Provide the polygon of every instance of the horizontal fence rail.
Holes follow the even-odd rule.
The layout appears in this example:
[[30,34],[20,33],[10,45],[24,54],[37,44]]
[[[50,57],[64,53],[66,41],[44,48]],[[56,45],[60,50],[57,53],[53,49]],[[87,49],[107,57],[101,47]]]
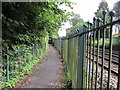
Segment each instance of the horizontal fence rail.
[[[110,22],[108,23],[106,23],[106,11],[103,11],[103,18],[102,20],[98,18],[94,17],[93,19],[93,23],[88,22],[77,30],[76,32],[68,36],[61,38],[53,39],[53,43],[55,47],[59,50],[63,57],[66,62],[68,71],[69,73],[69,77],[72,81],[72,87],[75,88],[80,88],[95,89],[100,88],[101,90],[106,88],[108,90],[114,88],[118,88],[116,89],[120,90],[120,44],[116,47],[118,48],[114,50],[113,45],[114,45],[113,36],[112,34],[114,29],[113,26],[120,24],[120,20],[113,21],[114,14],[112,10],[109,14],[110,16]],[[118,42],[120,39],[119,37]],[[109,41],[108,42],[108,43],[105,42]]]

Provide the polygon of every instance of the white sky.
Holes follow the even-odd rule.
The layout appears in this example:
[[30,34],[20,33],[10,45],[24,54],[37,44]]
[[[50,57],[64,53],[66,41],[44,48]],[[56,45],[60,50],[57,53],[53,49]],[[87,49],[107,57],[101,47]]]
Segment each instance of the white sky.
[[[62,6],[62,8],[68,10],[69,11],[73,11],[78,14],[80,14],[81,18],[85,21],[89,21],[87,20],[92,21],[94,14],[97,10],[99,5],[99,3],[103,0],[73,0],[75,1],[71,0],[69,1],[74,2],[78,5],[74,5],[74,9],[72,10],[68,7]],[[106,0],[108,4],[110,10],[111,9],[112,9],[115,2],[120,1],[118,0]]]
[[[89,21],[92,22],[93,18],[95,15],[94,13],[97,11],[99,5],[102,0],[74,0],[74,2],[78,5],[74,5],[74,9],[72,10],[68,7],[64,6],[63,6],[59,8],[66,9],[67,11],[73,11],[75,13],[80,14],[81,18],[85,21]],[[114,3],[118,1],[120,1],[120,0],[106,0],[108,4],[110,10],[114,9],[113,8]],[[70,27],[68,24],[68,23],[65,25],[64,25],[63,29]],[[65,35],[65,30],[60,31],[64,33],[61,33],[61,36]],[[72,2],[73,2],[73,0],[69,0]]]
[[[82,18],[86,21],[90,20],[91,21],[92,21],[94,14],[94,12],[96,12],[98,8],[99,4],[101,1],[102,0],[74,0],[77,4],[74,8],[74,12],[80,14],[81,18]],[[119,0],[106,0],[108,4],[110,10],[111,9],[113,8],[113,4]]]

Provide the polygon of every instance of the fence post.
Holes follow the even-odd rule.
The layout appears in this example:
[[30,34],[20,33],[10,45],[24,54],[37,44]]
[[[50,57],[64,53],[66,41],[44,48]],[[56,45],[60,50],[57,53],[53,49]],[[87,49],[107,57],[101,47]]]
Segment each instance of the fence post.
[[3,69],[1,68],[3,68],[2,61],[3,63],[2,58],[2,38],[0,36],[0,90],[2,86],[2,80],[3,76],[2,78]]
[[33,43],[32,50],[32,58],[34,61],[34,45]]
[[[95,31],[93,31],[93,41],[92,39],[93,43],[93,46],[92,44],[93,48],[93,55],[92,68],[92,73],[91,86],[92,90],[94,87],[94,75],[95,77],[94,72],[95,60],[95,56],[94,58],[95,54]],[[97,20],[95,16],[93,19],[93,28],[96,28],[96,20]]]
[[118,71],[118,86],[117,84],[118,89],[116,90],[120,90],[120,46],[119,49],[119,58]]
[[[83,77],[84,73],[84,69],[83,71],[84,67],[84,38],[83,33],[80,37],[79,35],[78,42],[78,73],[77,77],[78,75],[77,80],[77,87],[79,88],[83,88],[84,80],[84,75]],[[84,26],[80,27],[79,32],[80,33],[84,32],[83,31],[83,27]]]
[[69,42],[70,42],[68,37],[67,41],[68,39],[67,51],[67,61],[68,71],[70,67],[69,66],[69,59],[70,61],[69,57],[70,59],[69,55],[70,56],[69,54],[70,50],[70,46]]
[[[111,67],[112,55],[112,31],[113,25],[110,25],[110,35],[109,48],[109,64],[108,77],[107,89],[110,89],[110,84],[111,72]],[[111,21],[110,21],[112,24],[114,14],[115,13],[111,11],[109,14],[110,14]]]
[[[100,34],[100,30],[98,28],[97,33],[97,51],[96,64],[96,70],[95,83],[95,90],[97,90],[98,80],[97,81],[98,73],[98,67],[99,55],[99,42]],[[100,18],[97,18],[97,27],[101,26],[100,25]]]
[[[102,43],[102,63],[101,74],[101,78],[100,89],[102,90],[103,83],[104,77],[104,61],[105,53],[104,55],[105,49],[105,30],[107,29],[103,28],[102,31],[103,29],[102,34],[102,40],[103,38]],[[103,25],[107,24],[106,23],[106,11],[104,11],[102,12],[103,16]]]
[[[88,88],[88,67],[89,61],[88,63],[89,59],[89,33],[86,33],[86,47],[87,45],[86,50],[87,50],[86,55],[87,56],[86,61],[86,88]],[[86,32],[87,30],[88,32],[90,27],[88,23],[90,22],[87,22],[87,27]]]
[[[92,87],[90,87],[91,85],[91,66],[92,62],[91,64],[92,60],[91,62],[92,55],[92,51],[91,53],[92,49],[92,44],[91,46],[92,42],[91,44],[92,40],[92,32],[87,33],[90,35],[89,38],[89,60],[88,58],[89,62],[89,67],[88,65],[89,69],[88,74],[89,72],[88,77],[88,89]],[[92,26],[92,23],[88,23],[90,27],[89,29],[91,30]]]
[[[7,64],[7,70],[6,68],[7,72],[6,70],[7,77],[7,81],[9,81],[9,55],[7,55],[7,60],[6,64],[7,62],[6,66]],[[7,51],[8,53],[8,49],[7,47]]]

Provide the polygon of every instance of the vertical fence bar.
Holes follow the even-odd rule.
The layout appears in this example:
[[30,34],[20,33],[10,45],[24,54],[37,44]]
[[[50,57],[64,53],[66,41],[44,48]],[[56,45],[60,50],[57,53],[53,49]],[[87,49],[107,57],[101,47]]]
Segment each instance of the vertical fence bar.
[[32,50],[32,60],[34,60],[34,45],[33,43]]
[[[2,61],[3,63],[2,58],[2,20],[0,20],[0,90],[2,86],[1,83],[2,85],[2,79],[3,77],[2,78],[3,68],[2,70],[3,66],[3,65]],[[0,12],[2,15],[2,2],[0,2]]]
[[118,81],[117,90],[120,90],[120,46],[119,49],[119,58],[118,71]]
[[15,55],[14,54],[15,58],[13,62],[14,63],[13,66],[13,71],[14,69],[13,73],[14,71],[13,76],[15,76],[16,72],[16,64],[19,62],[16,62],[16,58],[17,56],[16,52],[14,53]]
[[[108,78],[107,89],[110,89],[110,84],[111,72],[111,67],[112,55],[112,29],[113,25],[110,25],[110,35],[109,48],[109,65],[108,74]],[[111,21],[110,21],[112,24],[114,12],[111,11],[109,14],[110,14]]]
[[119,58],[118,71],[118,81],[117,90],[120,90],[120,48],[119,51]]
[[5,65],[4,63],[5,53],[4,51],[2,55],[4,55],[3,57],[4,57],[2,60],[2,64],[3,64],[2,69],[3,71],[2,76],[3,78],[2,79],[3,83],[5,81],[4,77],[5,79],[5,67],[4,69]]
[[[83,82],[84,84],[83,77],[84,77],[83,74],[84,60],[84,39],[83,35],[84,37],[83,33],[82,35],[78,37],[78,41],[79,39],[78,44],[79,48],[78,49],[78,70],[77,77],[78,75],[77,82],[77,87],[79,88],[83,88]],[[79,33],[82,33],[83,31],[83,26],[79,29]]]
[[64,44],[64,40],[62,38],[62,58],[63,56],[63,49],[64,45],[63,47]]
[[[85,88],[88,88],[88,61],[89,57],[88,59],[89,52],[88,49],[89,49],[88,45],[89,47],[88,37],[89,39],[88,34],[89,33],[86,33],[86,37],[87,47],[87,55],[86,59],[87,57],[86,61],[87,65],[86,66],[86,85],[87,87]],[[88,24],[87,31],[89,30],[89,26]]]
[[[89,34],[91,33],[89,32],[88,33],[88,58],[89,56],[88,61],[88,90],[89,90],[90,86],[89,88],[90,84],[90,40],[91,42]],[[88,22],[89,29],[87,30],[89,31],[90,28],[90,23]]]
[[[69,50],[70,48],[69,52],[70,50],[69,55],[70,53],[69,62],[68,66],[69,64],[69,68],[68,68],[70,75],[72,71],[72,64],[71,66],[72,62],[72,58],[73,54],[72,56],[73,46],[73,40],[71,39],[69,39],[70,43],[69,47],[70,46]],[[71,74],[70,77],[71,79]]]
[[[102,90],[103,79],[104,77],[103,78],[104,68],[104,59],[105,53],[104,55],[105,49],[105,28],[103,28],[102,31],[102,40],[103,38],[102,43],[102,61],[101,74],[101,78],[100,89]],[[105,25],[106,21],[106,11],[101,12],[103,13],[103,25]]]
[[[86,64],[85,66],[86,61],[85,63],[86,59],[86,34],[83,34],[83,41],[84,47],[82,48],[84,48],[83,52],[84,50],[83,54],[84,52],[83,61],[84,59],[83,66],[83,88],[86,88],[85,83],[85,68]],[[86,26],[84,24],[83,26],[83,32],[87,31],[86,30]],[[79,46],[78,45],[78,47],[79,47]]]
[[2,58],[2,36],[0,36],[0,90],[2,86],[2,78],[3,80],[2,73],[3,73],[2,66],[3,68],[2,61],[3,63]]
[[74,85],[74,65],[75,57],[74,59],[75,55],[75,42],[74,44],[75,40],[74,42],[75,38],[72,38],[73,47],[72,48],[74,53],[72,53],[73,57],[72,55],[72,70],[71,74],[72,72],[71,76],[72,82],[72,87],[75,88]]
[[[86,33],[84,33],[84,64],[85,68],[84,66],[86,72],[86,34]],[[86,73],[84,75],[84,88],[86,88]],[[83,25],[84,29],[84,32],[85,32],[86,32],[87,26],[85,25]],[[79,46],[78,45],[78,47],[79,47]]]
[[[106,13],[107,12],[103,11],[103,26],[100,27],[100,19],[98,18],[99,19],[94,18],[93,21],[93,32],[91,29],[91,31],[88,30],[92,28],[91,27],[90,23],[88,23],[88,27],[86,26],[82,26],[80,30],[78,35],[75,36],[75,32],[73,35],[74,37],[71,36],[69,39],[70,40],[66,40],[69,38],[65,38],[64,43],[63,49],[64,47],[63,54],[64,58],[67,63],[67,67],[68,67],[71,75],[70,78],[71,78],[73,83],[72,84],[73,87],[76,87],[76,78],[75,80],[76,74],[76,68],[77,66],[75,66],[76,64],[76,53],[77,55],[76,46],[76,38],[79,34],[78,41],[79,41],[78,44],[79,48],[78,49],[78,64],[77,80],[77,88],[81,88],[84,89],[83,87],[87,87],[85,89],[91,89],[89,90],[96,88],[94,89],[96,90],[98,87],[98,74],[101,73],[100,81],[100,86],[99,86],[101,90],[102,90],[104,74],[104,69],[105,47],[105,31],[108,26],[110,26],[110,39],[109,46],[110,44],[109,53],[110,53],[109,56],[110,62],[109,60],[108,80],[107,84],[108,84],[107,90],[111,89],[110,88],[111,67],[112,55],[112,26],[118,22],[114,22],[112,23],[113,12],[110,12],[111,19],[111,23],[105,25],[106,19]],[[102,59],[100,63],[99,60],[100,62],[99,57],[100,59],[99,53],[100,35],[100,29],[102,32],[102,39],[103,37],[102,44]],[[120,90],[120,60],[119,61],[118,78],[118,90]],[[55,42],[58,49],[61,50],[62,50],[60,45],[61,41],[59,40],[55,40],[58,42]],[[101,64],[101,69],[100,73],[98,70],[99,68],[99,64]],[[95,49],[95,40],[97,40],[97,46]],[[86,72],[84,74],[84,65],[86,68],[85,67]],[[97,55],[95,55],[95,50],[97,50]],[[92,78],[90,74],[92,69]],[[89,32],[85,32],[85,33],[82,31],[89,31]],[[94,68],[95,66],[96,70],[96,71],[94,71]],[[91,32],[93,33],[89,35],[90,31]],[[95,72],[95,74],[97,75],[94,75],[94,72]],[[72,52],[72,53],[70,52],[71,50]],[[93,49],[92,47],[93,45]],[[120,57],[118,58],[120,59]],[[101,63],[102,61],[102,65]],[[95,84],[94,83],[95,80]],[[93,86],[95,85],[95,87]],[[99,28],[96,28],[97,27]],[[71,65],[68,65],[69,64]],[[95,76],[95,79],[94,78]]]
[[[92,75],[91,84],[92,82],[91,87],[93,90],[94,86],[93,88],[94,83],[94,64],[95,60],[94,62],[95,52],[95,30],[93,30],[93,55],[92,68]],[[93,21],[93,28],[97,27],[96,26],[96,18],[94,16]]]
[[[7,77],[7,81],[9,81],[9,55],[7,55],[7,60],[6,64],[8,66],[6,66],[7,68],[6,71],[7,69],[6,73]],[[7,51],[8,53],[8,49],[7,47]]]
[[[25,59],[24,59],[24,51],[23,53],[23,49],[19,49],[22,50],[20,52],[22,53],[20,54],[22,58],[23,58],[22,61],[23,59],[25,60],[24,63],[25,61],[26,63],[26,59]],[[21,67],[20,72],[21,72],[24,66],[24,64],[21,64],[21,65],[20,69]]]
[[[92,87],[90,87],[91,85],[90,86],[91,82],[91,58],[92,52],[91,54],[92,51],[91,50],[92,46],[91,48],[92,35],[91,34],[93,33],[90,32],[89,35],[90,33],[90,37],[89,41],[90,39],[89,46],[89,75],[88,73],[89,77],[88,84],[88,89]],[[89,23],[90,27],[90,31],[91,30],[92,26],[92,23]]]
[[[95,89],[97,89],[97,83],[98,71],[98,67],[99,55],[99,40],[100,32],[98,28],[97,33],[97,54],[96,67],[96,71],[95,84]],[[100,19],[98,17],[97,22],[97,27],[99,27],[100,23],[99,25]]]
[[2,57],[4,57],[2,61],[3,65],[2,67],[3,71],[3,75],[2,73],[3,77],[3,82],[7,80],[6,79],[5,74],[6,74],[5,67],[5,62],[6,56],[5,52],[7,52],[5,47],[5,51],[3,53],[4,56]]
[[68,66],[67,64],[68,68],[69,71],[70,66],[69,68],[69,64],[70,60],[69,62],[70,58],[69,60],[70,56],[69,58],[70,54],[69,56],[70,50],[70,39],[68,37],[68,45],[67,49],[68,47],[67,52],[67,62]]

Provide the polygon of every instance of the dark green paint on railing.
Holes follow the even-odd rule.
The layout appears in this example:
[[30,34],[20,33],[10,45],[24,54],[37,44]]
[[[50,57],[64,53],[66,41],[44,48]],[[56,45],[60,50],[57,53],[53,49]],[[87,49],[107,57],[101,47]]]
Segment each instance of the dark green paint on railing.
[[[72,87],[75,88],[84,88],[92,90],[99,88],[102,90],[104,82],[103,83],[104,77],[104,73],[105,69],[108,70],[108,82],[107,80],[108,87],[105,88],[110,89],[111,70],[112,52],[112,37],[113,25],[120,23],[120,20],[113,21],[112,19],[113,17],[113,12],[110,12],[111,21],[110,23],[106,23],[106,13],[107,12],[103,11],[103,19],[101,20],[98,18],[94,17],[93,22],[93,24],[88,23],[87,25],[84,25],[81,27],[74,33],[68,36],[64,37],[60,39],[53,39],[54,43],[54,44],[61,53],[63,56],[63,57],[67,64],[68,68],[69,77],[72,81]],[[110,45],[109,52],[109,65],[108,69],[106,69],[104,61],[105,61],[105,50],[106,52],[105,45],[106,33],[105,33],[108,28],[110,31],[109,36],[110,34],[109,47]],[[118,74],[115,75],[118,75],[118,90],[120,90],[120,65],[119,63]],[[98,80],[98,76],[102,77]],[[100,40],[102,39],[102,41],[100,44]],[[101,68],[101,70],[97,70],[100,68]],[[98,52],[101,50],[101,52],[102,53]],[[61,46],[59,49],[60,44]],[[100,75],[98,74],[99,72],[100,74]],[[59,44],[57,44],[58,42]],[[97,43],[97,47],[96,45]],[[102,47],[101,49],[100,48],[101,47]],[[100,58],[101,56],[101,60]],[[101,43],[101,46],[100,45]],[[120,64],[120,61],[119,62]]]

